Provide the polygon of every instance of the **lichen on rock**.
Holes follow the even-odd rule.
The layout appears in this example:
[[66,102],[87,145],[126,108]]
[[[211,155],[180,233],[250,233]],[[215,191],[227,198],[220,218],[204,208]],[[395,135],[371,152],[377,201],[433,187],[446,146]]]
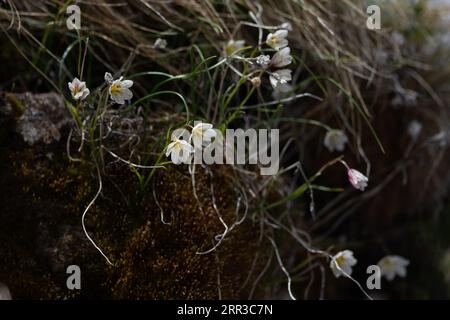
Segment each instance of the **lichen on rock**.
[[40,142],[49,144],[55,141],[59,141],[61,137],[60,131],[65,125],[71,121],[70,115],[64,105],[64,100],[62,96],[54,92],[34,94],[27,91],[26,93],[16,94],[9,93],[5,95],[5,105],[2,107],[4,115],[15,115],[17,123],[16,128],[17,132],[21,135],[24,141],[31,145]]

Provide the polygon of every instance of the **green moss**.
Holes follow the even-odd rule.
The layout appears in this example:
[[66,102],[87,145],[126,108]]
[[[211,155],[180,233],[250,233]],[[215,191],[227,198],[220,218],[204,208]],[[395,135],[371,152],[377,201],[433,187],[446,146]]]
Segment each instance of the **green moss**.
[[[248,296],[247,292],[239,290],[250,270],[255,252],[259,250],[257,245],[258,231],[250,222],[237,227],[213,253],[199,256],[198,251],[204,251],[215,245],[214,237],[224,231],[212,204],[209,174],[201,170],[197,174],[198,197],[201,201],[204,215],[199,209],[193,193],[190,177],[185,168],[175,167],[157,171],[153,179],[158,205],[151,189],[142,197],[138,197],[139,186],[135,174],[126,166],[119,164],[107,166],[102,174],[103,186],[102,193],[86,216],[86,225],[90,235],[114,263],[115,267],[110,267],[87,239],[81,229],[81,214],[96,193],[98,186],[95,168],[88,162],[71,162],[66,158],[64,138],[61,143],[47,146],[39,145],[31,147],[23,145],[12,145],[8,150],[0,186],[0,200],[3,206],[0,216],[2,223],[0,227],[0,254],[6,262],[0,265],[0,277],[10,288],[15,298],[35,298],[44,299],[85,297],[147,299],[171,299],[218,298],[218,272],[220,273],[221,297],[230,299]],[[220,213],[229,225],[235,220],[235,202],[233,190],[226,185],[227,169],[218,167],[214,171],[213,181],[216,203]],[[82,292],[66,290],[66,266],[76,264],[82,268]],[[170,225],[161,223],[161,207]]]
[[25,107],[22,101],[20,101],[15,94],[11,93],[5,93],[5,99],[9,102],[13,109],[14,116],[17,118],[21,116],[19,115],[22,115],[25,109]]
[[[201,186],[197,192],[198,196],[202,201],[204,214],[201,213],[194,198],[190,178],[173,168],[168,171],[158,172],[155,178],[158,201],[164,213],[165,219],[171,222],[169,226],[160,222],[160,209],[155,205],[153,197],[149,195],[145,200],[142,207],[142,224],[126,237],[125,241],[115,253],[117,267],[112,269],[108,284],[111,288],[114,297],[118,298],[183,299],[206,298],[218,298],[217,274],[220,269],[221,295],[226,298],[236,298],[241,296],[240,286],[245,280],[251,267],[251,260],[255,251],[256,235],[251,225],[244,225],[233,233],[220,245],[216,251],[206,255],[196,254],[214,247],[214,236],[223,232],[223,227],[217,217],[212,204],[209,186],[209,176],[203,172],[197,175],[197,185]],[[217,181],[216,188],[219,192],[215,196],[220,213],[229,225],[234,221],[235,202],[232,198],[232,190],[222,187],[225,183]],[[144,274],[148,277],[144,281]]]

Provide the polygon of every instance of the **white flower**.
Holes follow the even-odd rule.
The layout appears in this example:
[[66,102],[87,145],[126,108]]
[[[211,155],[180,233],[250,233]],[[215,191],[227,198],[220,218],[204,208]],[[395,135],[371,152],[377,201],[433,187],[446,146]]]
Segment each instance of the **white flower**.
[[105,73],[105,79],[109,84],[109,92],[111,99],[115,102],[119,104],[124,104],[126,100],[131,100],[133,94],[129,88],[133,86],[133,80],[122,80],[123,76],[118,79],[114,80],[113,79],[110,73]]
[[330,151],[328,152],[332,152],[335,150],[339,152],[343,151],[345,147],[345,145],[348,141],[348,139],[344,132],[341,130],[336,129],[332,129],[327,132],[324,139],[324,143],[325,147]]
[[288,30],[282,29],[278,30],[274,33],[269,33],[266,39],[266,44],[273,48],[277,50],[279,50],[288,46],[288,41],[286,38],[288,34]]
[[68,86],[71,92],[73,99],[78,100],[84,100],[90,94],[90,90],[86,87],[86,83],[81,81],[77,78],[75,77],[72,82],[68,82]]
[[287,47],[275,53],[271,60],[271,66],[275,68],[280,68],[288,65],[291,64],[292,60],[292,56],[290,54],[290,49],[291,48]]
[[208,145],[213,137],[216,137],[216,132],[212,129],[214,125],[206,123],[202,123],[200,122],[193,127],[192,132],[190,138],[193,142],[195,147],[199,148],[203,145]]
[[191,144],[184,140],[176,138],[174,138],[172,142],[168,145],[166,153],[167,158],[170,154],[172,162],[175,164],[185,163],[189,163],[190,158],[192,153],[194,150]]
[[167,44],[167,41],[166,40],[161,38],[157,38],[154,43],[154,48],[161,49],[162,49],[166,48]]
[[286,84],[290,81],[292,80],[291,70],[287,69],[281,69],[271,73],[269,79],[272,86],[274,88],[278,87],[280,85],[282,86]]
[[420,134],[422,129],[422,124],[416,120],[412,120],[414,121],[411,121],[408,127],[408,133],[414,141],[415,140],[416,140]]
[[236,40],[238,41],[233,40],[229,40],[225,47],[225,52],[226,56],[231,56],[236,53],[239,49],[243,48],[245,44],[245,41],[243,40]]
[[366,190],[365,189],[368,185],[368,178],[360,172],[354,169],[348,169],[348,178],[353,187],[362,191]]
[[388,281],[392,281],[395,277],[397,275],[401,277],[405,277],[407,273],[406,268],[410,262],[406,259],[400,256],[394,255],[389,255],[382,258],[378,263],[379,268],[380,266],[382,276],[385,276]]
[[261,55],[256,58],[256,63],[261,66],[265,68],[266,67],[270,64],[270,56],[268,55]]
[[354,258],[353,253],[351,250],[345,250],[338,253],[334,256],[333,256],[331,261],[330,262],[330,267],[332,271],[336,278],[338,278],[342,275],[346,276],[350,276],[352,273],[352,268],[357,262],[358,261]]

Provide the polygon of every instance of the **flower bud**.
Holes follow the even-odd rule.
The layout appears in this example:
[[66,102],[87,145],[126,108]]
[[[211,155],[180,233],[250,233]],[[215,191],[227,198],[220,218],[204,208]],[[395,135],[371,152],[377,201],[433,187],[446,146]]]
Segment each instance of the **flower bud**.
[[250,79],[250,83],[251,82],[253,86],[258,87],[261,85],[261,78],[259,77],[254,77]]
[[350,182],[353,186],[355,188],[359,190],[364,191],[365,189],[368,185],[368,178],[365,176],[360,172],[354,169],[348,169],[348,177]]

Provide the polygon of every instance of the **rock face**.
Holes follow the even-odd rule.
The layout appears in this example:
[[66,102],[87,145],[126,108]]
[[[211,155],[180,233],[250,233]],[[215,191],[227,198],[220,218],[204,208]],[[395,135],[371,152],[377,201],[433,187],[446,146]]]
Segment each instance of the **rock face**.
[[2,113],[5,115],[19,115],[16,126],[16,130],[23,137],[24,141],[31,145],[40,142],[48,144],[54,141],[59,141],[61,137],[60,131],[70,120],[70,116],[65,107],[63,98],[59,95],[54,93],[30,94],[32,93],[12,94],[10,93],[5,95],[6,98]]
[[[213,205],[210,185],[214,185],[214,197],[218,210],[228,224],[235,222],[236,199],[232,187],[227,185],[227,168],[217,168],[210,174],[200,169],[197,174],[197,191],[204,213],[200,211],[194,196],[190,175],[182,167],[169,167],[156,171],[148,186],[144,189],[128,165],[106,158],[101,177],[103,186],[101,194],[86,215],[86,227],[90,235],[115,265],[109,266],[88,240],[81,227],[81,214],[97,192],[99,184],[95,168],[87,155],[80,155],[81,161],[76,162],[68,160],[66,146],[69,120],[61,98],[54,94],[3,95],[0,104],[1,133],[0,138],[0,242],[0,280],[6,282],[14,299],[118,298],[133,299],[171,299],[218,298],[233,298],[246,297],[254,281],[252,274],[258,275],[260,261],[253,263],[255,253],[259,251],[258,230],[250,222],[239,225],[213,253],[202,255],[196,253],[212,248],[215,237],[224,231]],[[68,290],[66,268],[73,264],[81,267],[82,290]],[[161,221],[162,212],[164,217],[166,224]],[[241,288],[245,282],[249,286]]]

